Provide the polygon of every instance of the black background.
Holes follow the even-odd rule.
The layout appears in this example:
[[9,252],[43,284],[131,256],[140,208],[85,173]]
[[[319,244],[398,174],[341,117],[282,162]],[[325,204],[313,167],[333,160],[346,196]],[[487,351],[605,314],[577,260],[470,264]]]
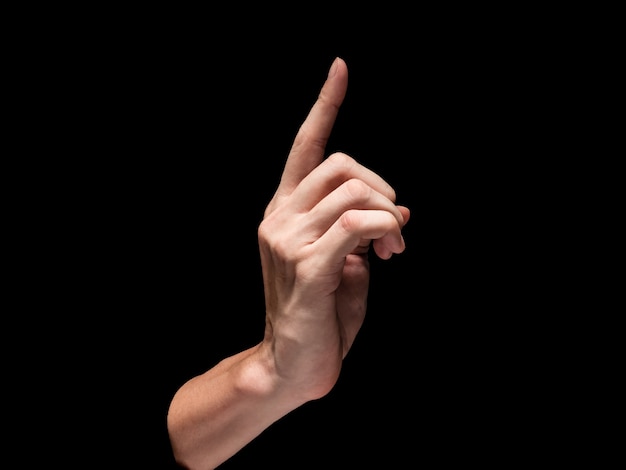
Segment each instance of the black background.
[[545,137],[560,133],[552,118],[562,102],[560,75],[553,73],[560,56],[536,40],[542,27],[531,30],[506,13],[494,24],[475,11],[470,22],[464,11],[401,13],[369,22],[334,18],[308,27],[295,22],[252,28],[231,19],[224,28],[220,15],[159,11],[116,16],[109,22],[94,17],[35,46],[43,79],[33,78],[33,95],[40,98],[38,119],[51,125],[41,137],[57,156],[36,169],[39,176],[55,173],[53,198],[40,201],[48,235],[42,251],[50,259],[43,276],[56,282],[46,299],[61,312],[47,319],[50,327],[77,333],[60,336],[62,370],[55,379],[66,386],[48,399],[52,436],[59,422],[70,423],[61,452],[71,463],[80,451],[121,468],[167,468],[173,464],[164,423],[170,398],[184,381],[262,339],[265,310],[255,230],[275,189],[292,140],[315,99],[334,57],[342,56],[350,69],[348,92],[326,151],[344,151],[384,177],[396,190],[398,201],[413,210],[405,230],[406,252],[384,262],[373,257],[368,314],[333,392],[281,419],[222,467],[226,469],[358,466],[379,461],[384,468],[420,464],[530,462],[552,442],[552,430],[564,420],[555,379],[561,372],[558,355],[547,354],[556,325],[539,307],[541,294],[553,292],[554,252],[537,272],[538,245],[556,245],[549,232],[553,212],[540,205],[556,163],[546,157]]

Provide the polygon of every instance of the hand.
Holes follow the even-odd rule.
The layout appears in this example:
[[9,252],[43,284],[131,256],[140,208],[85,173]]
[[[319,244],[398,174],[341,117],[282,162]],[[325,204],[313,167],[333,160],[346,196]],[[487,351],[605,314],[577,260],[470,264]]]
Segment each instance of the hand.
[[395,191],[382,178],[345,154],[337,153],[324,159],[325,147],[347,89],[348,71],[344,60],[336,58],[318,98],[296,136],[285,166],[278,189],[267,207],[258,232],[266,302],[266,329],[261,348],[279,381],[284,381],[291,394],[305,401],[321,397],[330,391],[338,379],[342,363],[364,321],[369,283],[369,265],[367,257],[370,245],[380,258],[387,259],[405,248],[401,230],[410,217],[409,209],[395,204]]
[[266,302],[266,325],[264,339],[258,344],[224,359],[205,372],[192,378],[180,387],[171,401],[168,416],[168,429],[175,459],[186,468],[214,468],[232,456],[273,423],[302,404],[327,394],[336,383],[342,363],[364,321],[369,283],[368,254],[371,246],[379,258],[386,259],[405,250],[401,230],[411,216],[408,208],[395,204],[395,191],[380,177],[345,154],[336,153],[324,159],[325,147],[347,89],[348,72],[345,62],[338,58],[333,64],[318,98],[296,136],[276,192],[266,209],[258,234]]

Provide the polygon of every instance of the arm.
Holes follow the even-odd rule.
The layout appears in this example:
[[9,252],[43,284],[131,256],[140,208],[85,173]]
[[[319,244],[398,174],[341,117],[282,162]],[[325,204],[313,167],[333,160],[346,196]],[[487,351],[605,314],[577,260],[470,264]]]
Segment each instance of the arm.
[[285,166],[278,189],[267,207],[258,231],[266,306],[266,324],[264,338],[258,345],[225,359],[207,372],[190,380],[181,387],[172,400],[168,416],[168,429],[174,453],[178,462],[190,469],[213,469],[232,456],[274,422],[308,401],[323,397],[333,388],[339,376],[343,359],[348,352],[364,320],[369,280],[368,250],[371,246],[379,257],[386,259],[405,250],[401,230],[409,217],[409,209],[395,204],[395,192],[383,179],[345,154],[335,154],[324,159],[325,147],[347,89],[348,72],[345,62],[338,58],[333,63],[318,98],[296,136]]

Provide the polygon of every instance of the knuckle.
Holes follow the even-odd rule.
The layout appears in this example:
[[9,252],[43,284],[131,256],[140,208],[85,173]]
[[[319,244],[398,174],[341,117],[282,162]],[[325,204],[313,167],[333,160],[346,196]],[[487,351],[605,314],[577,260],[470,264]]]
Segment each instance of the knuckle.
[[300,127],[300,128],[294,140],[292,148],[295,151],[299,153],[310,147],[318,149],[322,151],[325,149],[328,141],[328,137],[319,135],[311,130],[310,127],[305,124]]
[[327,157],[326,162],[327,160],[328,164],[335,168],[335,170],[341,173],[347,172],[356,165],[356,161],[348,155],[342,152],[335,152]]
[[338,221],[340,226],[342,230],[349,233],[353,232],[359,227],[360,221],[359,212],[354,210],[348,210],[341,215]]
[[268,226],[269,225],[266,219],[260,223],[257,230],[258,241],[264,245],[269,245],[270,243],[270,239],[271,231]]
[[276,230],[271,218],[269,218],[264,220],[260,223],[257,231],[259,244],[279,258],[282,259],[289,259],[293,258],[293,238],[285,234],[280,230]]
[[365,183],[358,179],[354,178],[346,181],[343,186],[350,200],[360,203],[364,203],[370,199],[372,193],[372,189]]

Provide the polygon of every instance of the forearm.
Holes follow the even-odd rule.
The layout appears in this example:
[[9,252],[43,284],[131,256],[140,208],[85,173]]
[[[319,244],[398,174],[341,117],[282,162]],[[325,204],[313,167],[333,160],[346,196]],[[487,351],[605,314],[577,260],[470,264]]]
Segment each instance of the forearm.
[[192,378],[178,390],[171,403],[168,415],[168,429],[176,460],[187,468],[205,470],[215,468],[233,455],[275,421],[301,404],[284,392],[272,369],[271,361],[265,359],[261,349],[256,346],[224,360],[202,375]]

